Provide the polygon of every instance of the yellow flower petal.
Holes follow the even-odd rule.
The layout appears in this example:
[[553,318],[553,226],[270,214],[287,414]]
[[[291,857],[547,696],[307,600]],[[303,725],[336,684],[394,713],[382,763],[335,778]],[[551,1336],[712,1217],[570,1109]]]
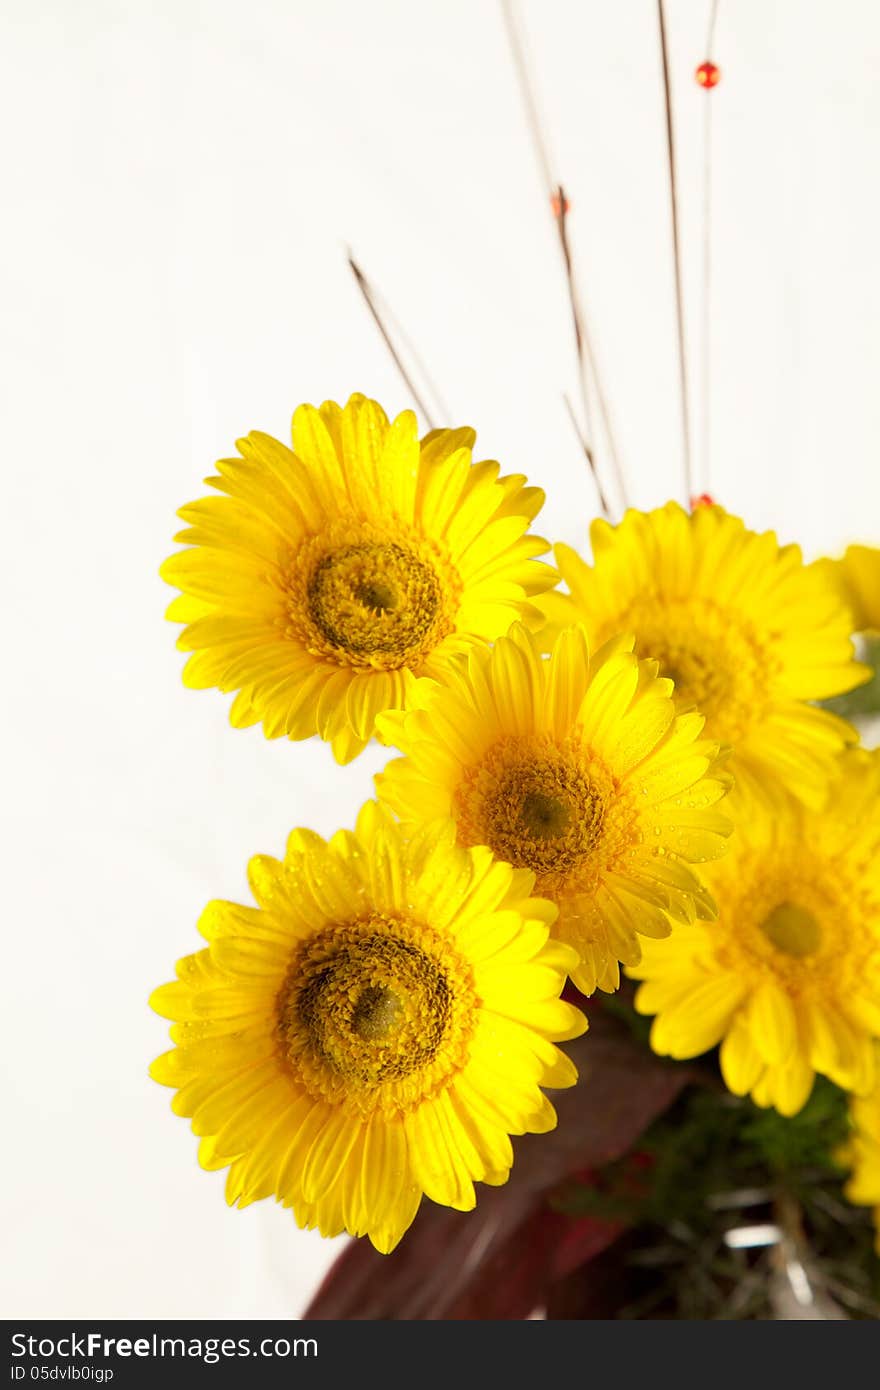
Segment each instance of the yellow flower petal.
[[[651,1044],[659,1051],[683,1058],[721,1039],[720,1063],[725,1082],[736,1095],[750,1094],[755,1102],[792,1116],[808,1101],[816,1071],[861,1096],[875,1086],[877,1061],[874,1043],[880,1021],[880,751],[854,749],[842,756],[838,779],[818,810],[810,810],[787,798],[771,811],[758,802],[738,814],[729,854],[704,869],[718,909],[717,921],[674,928],[668,941],[643,941],[642,960],[628,972],[642,982],[635,999],[638,1011],[655,1015]],[[728,988],[735,1005],[726,1019],[707,1008],[704,1027],[695,1005],[707,977]]]
[[638,935],[668,935],[671,921],[714,916],[713,900],[688,862],[705,862],[720,855],[732,824],[713,807],[728,787],[717,747],[703,738],[700,717],[675,714],[670,682],[656,679],[654,663],[636,661],[624,636],[610,642],[591,660],[582,628],[561,633],[547,661],[539,638],[518,624],[492,648],[453,665],[446,678],[425,692],[422,706],[395,725],[394,738],[405,757],[393,760],[377,780],[378,795],[409,827],[452,814],[461,845],[487,848],[499,859],[533,873],[536,891],[560,909],[552,934],[580,955],[570,969],[579,989],[615,989],[619,982],[618,961],[638,962]]
[[526,533],[541,496],[517,479],[500,479],[497,465],[472,464],[473,431],[437,431],[420,446],[413,412],[404,412],[390,423],[378,403],[355,394],[343,408],[332,402],[298,408],[293,419],[293,450],[259,431],[238,442],[241,458],[221,460],[209,484],[224,495],[201,499],[180,510],[188,525],[177,537],[190,547],[171,556],[161,567],[162,577],[183,591],[167,615],[188,624],[178,645],[193,652],[185,668],[186,684],[239,692],[230,714],[235,728],[261,721],[268,737],[306,738],[316,733],[331,743],[339,763],[353,759],[373,736],[383,715],[409,707],[418,677],[438,674],[461,652],[504,634],[516,619],[538,616],[526,599],[555,583],[555,570],[537,561],[548,544]]
[[475,1181],[503,1182],[513,1159],[510,1133],[541,1132],[556,1122],[542,1088],[572,1086],[576,1070],[554,1042],[579,1035],[587,1025],[581,1013],[559,997],[573,953],[547,939],[551,905],[529,896],[533,876],[494,861],[488,850],[456,847],[452,823],[425,828],[410,838],[384,809],[371,802],[360,811],[355,832],[339,831],[329,842],[305,828],[291,833],[283,863],[262,855],[250,863],[250,878],[259,907],[214,901],[204,912],[199,926],[210,947],[178,962],[178,979],[154,992],[153,1005],[172,1020],[173,1049],[155,1060],[150,1075],[175,1090],[172,1109],[191,1118],[203,1167],[229,1167],[226,1200],[239,1208],[273,1194],[293,1211],[298,1223],[328,1234],[368,1235],[379,1251],[391,1251],[412,1222],[423,1194],[466,1211],[476,1202]]
[[[598,520],[591,529],[593,564],[587,564],[568,547],[556,546],[556,561],[570,593],[551,593],[536,600],[549,623],[548,637],[565,626],[582,622],[594,647],[622,632],[634,634],[636,655],[658,660],[661,674],[672,678],[679,709],[697,708],[706,720],[706,735],[732,748],[731,767],[740,789],[773,805],[778,787],[815,806],[836,776],[838,756],[850,739],[844,725],[805,703],[847,691],[867,678],[868,670],[852,659],[851,620],[840,586],[827,567],[804,565],[797,546],[780,547],[773,533],[757,534],[717,506],[699,506],[688,514],[675,502],[647,513],[630,510],[617,527]],[[880,572],[875,558],[870,568],[875,578]],[[675,795],[672,773],[668,795]]]

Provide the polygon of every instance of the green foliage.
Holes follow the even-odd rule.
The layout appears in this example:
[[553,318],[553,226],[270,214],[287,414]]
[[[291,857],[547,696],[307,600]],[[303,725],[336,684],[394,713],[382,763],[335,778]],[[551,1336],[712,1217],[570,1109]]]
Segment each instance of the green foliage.
[[821,1171],[832,1177],[840,1172],[833,1155],[846,1138],[849,1130],[846,1094],[825,1078],[817,1077],[812,1094],[806,1106],[795,1117],[785,1118],[772,1109],[763,1110],[742,1101],[747,1114],[743,1117],[741,1138],[747,1150],[751,1150],[755,1159],[764,1162],[770,1175],[792,1184],[805,1171]]
[[873,1253],[873,1229],[870,1211],[849,1205],[842,1196],[843,1175],[834,1155],[848,1133],[847,1096],[831,1083],[819,1077],[809,1103],[791,1119],[728,1094],[718,1077],[707,1071],[704,1085],[691,1086],[639,1142],[638,1151],[562,1187],[553,1204],[570,1215],[619,1220],[628,1228],[620,1243],[620,1256],[627,1268],[628,1303],[615,1315],[622,1318],[661,1317],[710,1319],[775,1317],[769,1291],[778,1277],[779,1248],[731,1249],[724,1236],[732,1227],[789,1222],[793,1211],[799,1245],[822,1288],[847,1317],[880,1317],[880,1262]]
[[873,635],[864,635],[860,640],[859,659],[873,669],[873,677],[868,682],[843,695],[821,702],[824,707],[845,718],[857,721],[861,718],[870,717],[880,713],[880,637]]

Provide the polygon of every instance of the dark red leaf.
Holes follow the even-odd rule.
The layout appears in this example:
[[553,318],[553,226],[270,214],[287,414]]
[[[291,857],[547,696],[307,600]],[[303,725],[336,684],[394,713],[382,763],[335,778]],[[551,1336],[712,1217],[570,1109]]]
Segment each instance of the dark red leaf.
[[595,1005],[590,1010],[590,1033],[565,1047],[581,1073],[577,1087],[553,1095],[560,1123],[552,1133],[515,1140],[515,1162],[510,1180],[501,1188],[478,1188],[477,1210],[464,1214],[425,1201],[411,1229],[391,1256],[380,1256],[365,1239],[350,1244],[333,1266],[303,1317],[316,1319],[405,1320],[524,1318],[543,1301],[552,1284],[612,1242],[621,1228],[614,1222],[566,1215],[547,1206],[547,1198],[570,1174],[604,1164],[627,1153],[654,1119],[665,1111],[694,1073],[686,1065],[663,1062],[634,1040],[625,1026]]
[[632,1270],[629,1263],[631,1252],[630,1238],[626,1235],[598,1253],[596,1257],[572,1270],[547,1291],[544,1302],[545,1315],[548,1320],[568,1320],[613,1319],[622,1307],[632,1300]]

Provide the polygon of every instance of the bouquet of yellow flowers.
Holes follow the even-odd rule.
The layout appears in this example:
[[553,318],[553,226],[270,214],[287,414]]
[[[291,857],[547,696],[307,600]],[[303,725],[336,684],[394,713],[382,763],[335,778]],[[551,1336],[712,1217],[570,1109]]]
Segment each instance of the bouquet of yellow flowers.
[[[284,857],[250,860],[251,903],[209,902],[198,925],[206,945],[183,957],[151,1003],[171,1024],[172,1047],[151,1066],[198,1137],[201,1166],[225,1170],[231,1206],[274,1197],[300,1226],[352,1237],[308,1311],[316,1318],[880,1317],[880,751],[869,747],[870,716],[879,709],[880,549],[853,545],[842,558],[805,562],[799,546],[750,526],[686,484],[683,498],[647,512],[627,505],[619,477],[600,477],[585,418],[603,396],[571,265],[563,187],[550,186],[583,378],[581,444],[597,484],[598,508],[583,555],[532,530],[545,497],[529,480],[477,455],[475,431],[449,422],[422,432],[412,410],[393,418],[364,394],[295,409],[290,444],[254,431],[207,481],[213,493],[180,508],[182,547],[165,562],[187,686],[229,693],[234,728],[261,725],[267,739],[324,739],[328,757],[347,765],[374,741],[388,752],[374,795],[327,841],[306,826],[292,829]],[[675,247],[675,167],[661,3]],[[721,74],[708,60],[696,80],[711,91]],[[377,320],[366,277],[351,265]]]
[[[548,543],[531,531],[543,494],[492,461],[473,461],[473,430],[435,429],[420,439],[414,413],[389,421],[378,403],[358,396],[295,411],[291,447],[254,432],[208,481],[219,493],[181,508],[184,548],[165,562],[188,685],[234,692],[230,721],[295,741],[317,734],[343,764],[375,738],[390,750],[376,793],[329,842],[304,827],[292,831],[283,861],[260,855],[249,863],[254,904],[209,903],[198,926],[207,946],[179,961],[176,980],[155,990],[152,1006],[172,1021],[173,1048],[152,1065],[198,1136],[201,1165],[227,1169],[230,1204],[275,1196],[304,1227],[368,1238],[378,1253],[421,1251],[447,1229],[456,1236],[443,1258],[468,1287],[444,1280],[442,1316],[479,1303],[479,1277],[503,1308],[498,1255],[510,1271],[537,1238],[543,1254],[503,1315],[527,1315],[563,1277],[628,1228],[618,1195],[602,1204],[594,1170],[625,1158],[686,1087],[724,1107],[722,1088],[792,1121],[808,1109],[818,1075],[851,1098],[852,1135],[842,1155],[838,1123],[828,1129],[828,1162],[851,1164],[850,1199],[880,1206],[880,755],[860,746],[857,728],[819,703],[860,688],[872,674],[854,655],[853,630],[880,622],[880,551],[852,550],[841,563],[804,564],[800,552],[706,501],[593,522],[590,560]],[[526,1183],[504,1186],[520,1161],[510,1136],[547,1135],[559,1118],[548,1093],[573,1086],[545,1172],[538,1139],[523,1149]],[[438,1208],[477,1212],[492,1197],[493,1225],[438,1220]],[[389,1283],[373,1281],[369,1316],[389,1316]],[[489,1232],[492,1242],[476,1272],[465,1251]],[[344,1255],[330,1301],[352,1284]],[[649,1163],[633,1191],[651,1186]],[[638,1016],[654,1017],[646,1040]]]

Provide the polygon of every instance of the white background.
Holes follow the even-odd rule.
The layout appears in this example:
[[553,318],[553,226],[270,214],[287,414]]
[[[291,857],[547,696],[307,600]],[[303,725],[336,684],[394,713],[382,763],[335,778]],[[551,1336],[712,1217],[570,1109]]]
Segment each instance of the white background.
[[[326,833],[351,820],[382,758],[373,752],[339,770],[322,744],[290,745],[228,728],[225,696],[184,691],[157,566],[171,547],[175,507],[201,493],[201,477],[251,427],[285,437],[294,405],[366,390],[395,411],[409,404],[345,268],[349,242],[428,360],[455,422],[478,427],[481,456],[495,456],[549,490],[541,530],[582,545],[594,497],[560,400],[575,384],[566,301],[554,236],[495,2],[478,0],[4,0],[0,94],[5,147],[2,179],[3,611],[4,1086],[2,1313],[8,1317],[251,1317],[297,1315],[339,1247],[303,1233],[271,1202],[237,1213],[225,1209],[221,1177],[197,1170],[194,1140],[145,1071],[167,1036],[145,997],[198,942],[194,920],[210,896],[242,897],[247,856],[281,852],[288,828],[304,822]],[[879,6],[866,0],[721,0],[716,40],[723,84],[708,98],[690,75],[703,55],[708,0],[668,0],[679,144],[691,351],[699,362],[701,103],[715,102],[713,492],[759,528],[772,525],[815,555],[856,539],[878,542],[880,391]],[[682,490],[666,169],[655,8],[651,0],[534,0],[524,5],[558,175],[570,190],[572,239],[634,499],[647,506]]]

